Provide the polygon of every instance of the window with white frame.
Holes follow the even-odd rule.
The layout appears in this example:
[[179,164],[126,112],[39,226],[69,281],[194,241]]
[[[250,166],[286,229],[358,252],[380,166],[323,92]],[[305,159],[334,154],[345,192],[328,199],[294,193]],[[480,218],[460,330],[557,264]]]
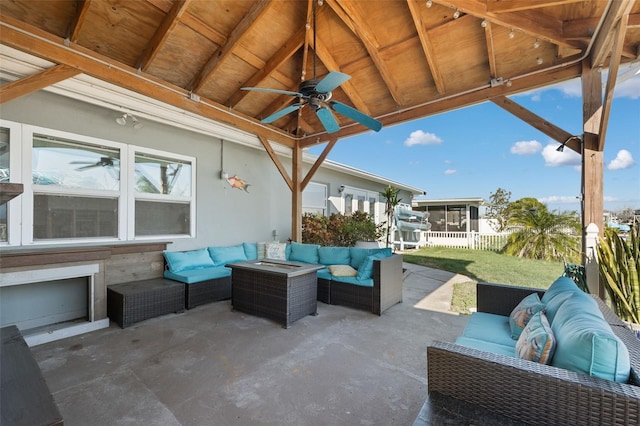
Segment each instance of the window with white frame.
[[367,213],[373,217],[376,223],[380,223],[380,216],[379,212],[380,208],[380,204],[377,192],[350,187],[345,187],[342,193],[343,203],[343,209],[342,214],[349,215],[357,211]]
[[[11,173],[11,181],[24,183],[24,192],[20,199],[6,204],[17,211],[0,209],[0,243],[15,245],[36,243],[126,240],[167,237],[188,237],[194,235],[195,211],[195,158],[181,155],[16,123],[0,121],[0,177]],[[15,227],[10,219],[14,217],[22,217],[22,227]],[[22,156],[7,155],[8,150],[22,152]],[[11,238],[15,233],[19,238]]]
[[318,183],[310,182],[305,188],[302,194],[302,213],[309,213],[318,214],[323,216],[327,214],[327,185]]

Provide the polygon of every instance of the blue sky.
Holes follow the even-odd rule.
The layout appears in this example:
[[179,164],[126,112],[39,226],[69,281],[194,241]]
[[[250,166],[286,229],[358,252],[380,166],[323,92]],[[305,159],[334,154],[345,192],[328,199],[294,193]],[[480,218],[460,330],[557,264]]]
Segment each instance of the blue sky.
[[[580,156],[569,148],[560,153],[555,150],[560,144],[491,102],[473,106],[382,129],[379,133],[371,132],[340,140],[328,155],[329,159],[425,190],[429,199],[479,197],[488,199],[499,187],[511,192],[511,202],[526,197],[535,197],[554,211],[580,211],[579,198],[581,182],[580,167]],[[619,81],[616,87],[605,143],[604,156],[604,210],[618,211],[627,208],[640,209],[640,94],[640,73],[637,68],[621,67]],[[582,106],[580,80],[576,79],[562,84],[514,96],[512,100],[570,133],[576,135],[582,135]],[[318,155],[324,146],[311,148],[310,153]]]

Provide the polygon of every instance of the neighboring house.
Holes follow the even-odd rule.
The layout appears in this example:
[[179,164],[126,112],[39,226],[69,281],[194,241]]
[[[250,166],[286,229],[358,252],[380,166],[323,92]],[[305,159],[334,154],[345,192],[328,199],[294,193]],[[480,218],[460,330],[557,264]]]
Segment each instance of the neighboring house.
[[480,208],[486,205],[487,201],[479,197],[469,198],[433,199],[414,198],[412,202],[413,209],[421,211],[429,212],[429,220],[432,232],[480,232]]

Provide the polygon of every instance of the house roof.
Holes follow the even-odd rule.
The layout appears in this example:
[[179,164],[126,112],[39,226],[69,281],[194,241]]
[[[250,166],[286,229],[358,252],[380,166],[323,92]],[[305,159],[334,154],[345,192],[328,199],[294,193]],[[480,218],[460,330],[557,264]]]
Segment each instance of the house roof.
[[413,206],[432,206],[453,205],[468,204],[481,206],[489,203],[481,197],[471,197],[469,198],[458,198],[436,199],[414,198],[412,201]]
[[[297,101],[296,97],[276,92],[246,91],[244,86],[298,92],[300,80],[323,79],[329,71],[339,71],[352,77],[332,90],[333,100],[375,118],[387,126],[489,100],[504,103],[505,96],[581,76],[584,68],[607,67],[612,57],[624,62],[638,60],[640,41],[640,1],[564,0],[442,0],[425,1],[287,0],[271,1],[201,0],[80,1],[58,0],[2,0],[0,4],[0,43],[50,61],[55,65],[12,88],[18,94],[83,74],[150,97],[158,101],[283,145],[305,147],[369,130],[338,112],[333,113],[341,129],[329,135],[309,104],[267,125],[259,121]],[[4,99],[15,95],[5,88]]]

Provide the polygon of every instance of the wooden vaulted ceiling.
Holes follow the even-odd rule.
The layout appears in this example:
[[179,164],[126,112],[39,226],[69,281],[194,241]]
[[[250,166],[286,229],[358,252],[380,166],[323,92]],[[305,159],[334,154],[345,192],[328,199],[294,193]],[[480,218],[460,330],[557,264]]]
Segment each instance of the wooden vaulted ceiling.
[[[342,129],[328,136],[310,107],[287,115],[268,126],[259,121],[295,101],[296,97],[240,89],[247,86],[296,91],[301,80],[324,76],[330,71],[340,71],[353,77],[333,91],[333,98],[376,118],[386,126],[488,100],[502,99],[509,94],[581,76],[586,62],[591,68],[607,67],[613,52],[621,62],[637,61],[640,53],[640,1],[568,0],[384,0],[240,0],[0,0],[1,43],[60,64],[23,82],[17,91],[49,85],[81,72],[250,132],[283,145],[305,147],[369,130],[342,115],[335,114]],[[313,12],[316,7],[315,34]]]

